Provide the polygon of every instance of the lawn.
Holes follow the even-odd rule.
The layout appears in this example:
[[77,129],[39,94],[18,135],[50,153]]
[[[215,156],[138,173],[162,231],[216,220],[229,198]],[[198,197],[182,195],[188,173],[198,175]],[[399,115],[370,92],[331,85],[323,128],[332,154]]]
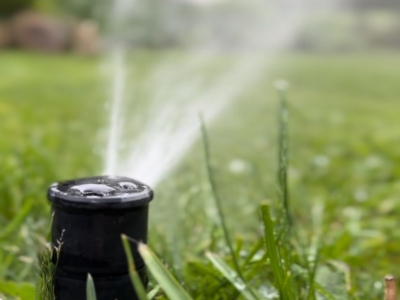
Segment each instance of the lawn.
[[[400,160],[399,83],[400,54],[392,53],[369,54],[315,55],[284,54],[276,59],[256,86],[246,91],[213,125],[207,124],[214,176],[236,252],[245,278],[266,300],[271,293],[271,287],[276,277],[271,270],[269,260],[265,260],[263,247],[256,244],[264,236],[259,205],[266,202],[270,204],[274,216],[279,219],[280,209],[276,176],[278,165],[278,95],[274,88],[274,80],[284,78],[291,84],[288,92],[290,151],[289,180],[290,200],[296,238],[291,251],[296,255],[304,254],[305,261],[318,262],[316,275],[321,299],[374,299],[382,298],[384,290],[383,279],[386,274],[400,275],[400,232],[397,223],[400,212]],[[49,183],[64,179],[99,174],[103,164],[101,153],[103,138],[100,133],[108,117],[103,106],[109,95],[104,87],[107,82],[99,59],[70,56],[44,56],[30,53],[2,52],[0,56],[0,229],[0,294],[13,294],[11,281],[31,287],[37,276],[37,253],[46,241],[50,224],[50,208],[45,197]],[[198,299],[233,299],[240,295],[212,265],[205,255],[206,250],[216,253],[233,267],[220,222],[216,216],[214,200],[210,192],[202,143],[198,141],[174,172],[155,189],[156,197],[151,207],[150,245],[192,296]],[[176,54],[155,52],[137,52],[130,55],[130,66],[146,73],[160,61]],[[294,263],[291,268],[294,277],[308,277],[303,265]]]

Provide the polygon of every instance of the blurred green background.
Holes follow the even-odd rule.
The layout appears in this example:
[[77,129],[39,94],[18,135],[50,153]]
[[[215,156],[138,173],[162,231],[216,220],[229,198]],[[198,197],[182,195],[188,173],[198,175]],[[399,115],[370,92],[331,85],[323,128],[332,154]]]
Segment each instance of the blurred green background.
[[[290,115],[290,157],[289,182],[296,227],[305,244],[309,244],[316,232],[321,232],[322,244],[319,253],[321,265],[329,267],[328,278],[321,275],[320,281],[331,293],[339,295],[336,299],[377,299],[383,296],[383,276],[389,273],[400,275],[399,261],[400,231],[397,225],[400,212],[400,160],[399,117],[400,22],[398,1],[360,1],[345,2],[345,8],[328,15],[310,15],[295,38],[274,60],[255,86],[245,91],[233,105],[209,128],[211,146],[218,185],[224,202],[229,226],[235,239],[242,241],[246,249],[262,236],[257,204],[265,200],[276,205],[277,131],[277,96],[273,83],[282,77],[291,84],[288,94]],[[0,50],[0,239],[0,294],[23,298],[19,292],[10,292],[11,284],[26,284],[32,289],[37,276],[37,254],[48,237],[51,216],[45,190],[53,181],[96,174],[102,171],[103,130],[108,119],[104,106],[108,99],[102,67],[104,59],[102,52],[88,56],[71,52],[51,53],[9,47]],[[206,264],[203,253],[208,249],[226,255],[219,223],[210,219],[210,194],[205,173],[202,145],[199,141],[174,172],[156,188],[157,200],[152,203],[150,244],[192,294],[201,297],[211,284],[193,265],[199,262]],[[158,23],[131,48],[126,64],[129,69],[139,70],[129,83],[132,89],[139,89],[146,84],[146,74],[151,73],[159,61],[174,61],[177,65],[186,52],[181,32],[177,33],[171,46],[171,38],[165,39],[162,23]],[[105,19],[109,3],[96,1],[20,1],[0,2],[0,14],[5,22],[22,9],[29,8],[59,19],[71,18],[96,21],[99,25],[99,35],[103,37],[109,33]],[[217,55],[211,64],[235,59],[235,53]],[[232,291],[228,290],[220,299],[231,299]],[[162,5],[154,2],[159,12],[163,12]],[[333,278],[340,283],[332,283]]]

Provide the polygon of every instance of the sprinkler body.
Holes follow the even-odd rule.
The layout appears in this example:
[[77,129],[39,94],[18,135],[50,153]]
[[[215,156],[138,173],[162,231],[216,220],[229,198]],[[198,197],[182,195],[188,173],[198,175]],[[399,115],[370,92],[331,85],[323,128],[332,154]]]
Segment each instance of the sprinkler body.
[[[53,250],[53,262],[56,266],[55,282],[54,283],[56,300],[86,300],[86,282],[89,272],[93,278],[97,296],[97,300],[133,300],[137,297],[129,277],[127,260],[121,240],[121,233],[126,235],[137,241],[147,242],[148,212],[149,203],[153,197],[153,192],[149,187],[135,180],[126,177],[100,176],[66,181],[53,184],[48,191],[48,198],[52,203],[53,219],[51,236],[53,246],[57,247],[61,245],[60,251]],[[132,254],[134,258],[136,268],[145,286],[148,282],[146,268],[135,244],[131,244]]]

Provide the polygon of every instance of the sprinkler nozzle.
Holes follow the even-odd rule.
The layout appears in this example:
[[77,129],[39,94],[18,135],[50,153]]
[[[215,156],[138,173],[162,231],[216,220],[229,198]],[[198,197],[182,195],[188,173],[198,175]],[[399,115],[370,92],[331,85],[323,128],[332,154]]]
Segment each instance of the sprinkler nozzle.
[[[112,299],[125,300],[133,300],[137,298],[129,277],[127,260],[121,239],[121,233],[138,241],[147,242],[148,214],[148,206],[153,197],[153,192],[147,185],[127,177],[107,176],[94,177],[70,180],[52,184],[48,190],[48,199],[52,202],[53,220],[51,232],[52,245],[55,246],[61,243],[61,249],[58,255],[54,250],[53,262],[56,266],[56,271],[54,283],[56,300],[86,299],[86,279],[89,272],[93,278],[98,300],[108,300]],[[145,265],[137,250],[137,245],[132,244],[131,249],[137,270],[144,284],[147,285],[148,280]]]

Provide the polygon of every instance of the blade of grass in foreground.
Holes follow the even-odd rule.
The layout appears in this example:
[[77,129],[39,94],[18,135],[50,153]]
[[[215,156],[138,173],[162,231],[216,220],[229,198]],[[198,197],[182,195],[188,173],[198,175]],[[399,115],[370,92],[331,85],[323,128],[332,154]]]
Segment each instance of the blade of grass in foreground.
[[191,296],[189,295],[172,275],[166,268],[153,252],[152,252],[148,246],[142,243],[139,243],[138,248],[140,254],[145,262],[147,267],[150,271],[153,276],[170,299],[179,300],[192,300]]
[[280,298],[284,300],[290,299],[295,299],[294,293],[292,287],[288,285],[290,275],[286,273],[284,269],[282,264],[279,250],[275,239],[274,230],[274,224],[271,218],[269,206],[266,204],[262,204],[261,207],[262,217],[264,225],[265,235],[265,240],[266,246],[271,268],[276,282],[276,287],[279,292],[281,296]]
[[86,288],[86,294],[87,300],[97,300],[96,295],[95,288],[92,276],[89,274],[88,273]]
[[235,268],[239,276],[243,279],[243,277],[240,266],[233,247],[232,242],[225,219],[225,217],[222,206],[222,202],[220,198],[218,193],[216,184],[213,175],[211,163],[211,156],[210,152],[209,141],[207,131],[203,119],[200,117],[201,126],[203,141],[205,157],[207,172],[213,196],[214,197],[218,213],[221,223],[227,245],[230,251]]
[[216,255],[210,252],[207,252],[206,255],[211,262],[224,276],[242,295],[246,300],[257,300],[261,298],[238,276],[237,272],[233,270],[222,260]]
[[132,255],[131,248],[129,243],[128,238],[126,235],[122,234],[121,237],[124,249],[127,257],[129,270],[129,273],[131,281],[135,289],[137,295],[140,300],[148,300],[145,289],[139,275],[138,274],[136,270],[136,269]]
[[[222,205],[222,202],[219,196],[215,179],[214,179],[212,167],[211,162],[211,158],[209,142],[207,131],[204,122],[200,116],[201,127],[204,149],[207,172],[211,188],[212,194],[215,200],[216,205],[219,217],[222,227],[227,245],[230,251],[231,256],[238,276],[240,277],[243,282],[245,282],[245,279],[242,273],[238,258],[234,250],[233,245],[228,229]],[[249,290],[250,293],[253,293],[253,290]],[[255,294],[253,296],[257,298]]]

